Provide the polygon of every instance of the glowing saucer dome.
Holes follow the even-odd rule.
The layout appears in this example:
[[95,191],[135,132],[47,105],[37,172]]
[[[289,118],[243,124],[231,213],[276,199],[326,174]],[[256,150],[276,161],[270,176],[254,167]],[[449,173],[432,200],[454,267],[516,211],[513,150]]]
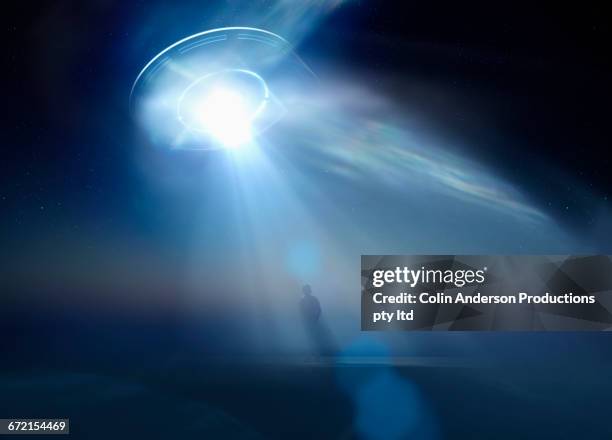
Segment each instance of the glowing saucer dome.
[[171,148],[203,149],[234,148],[250,143],[282,118],[290,108],[295,90],[310,86],[307,82],[314,80],[314,75],[295,53],[291,45],[281,37],[265,30],[243,27],[231,27],[211,30],[196,34],[176,42],[155,56],[139,74],[134,83],[130,96],[130,108],[139,126],[154,144]]

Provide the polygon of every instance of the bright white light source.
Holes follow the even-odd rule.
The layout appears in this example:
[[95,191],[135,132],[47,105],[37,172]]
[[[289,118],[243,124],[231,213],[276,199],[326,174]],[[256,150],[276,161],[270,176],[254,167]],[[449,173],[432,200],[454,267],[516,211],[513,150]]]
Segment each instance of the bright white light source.
[[207,140],[226,148],[236,148],[252,141],[256,134],[255,124],[260,123],[260,116],[267,104],[269,97],[269,92],[265,83],[261,77],[253,72],[239,69],[231,69],[216,72],[206,75],[196,80],[185,89],[178,101],[177,114],[179,120],[193,136],[201,136],[205,142]]
[[252,137],[252,131],[251,122],[253,114],[251,107],[242,95],[237,91],[220,86],[212,89],[208,95],[203,98],[200,107],[197,111],[198,115],[197,117],[202,127],[217,141],[229,148],[235,148],[250,141]]

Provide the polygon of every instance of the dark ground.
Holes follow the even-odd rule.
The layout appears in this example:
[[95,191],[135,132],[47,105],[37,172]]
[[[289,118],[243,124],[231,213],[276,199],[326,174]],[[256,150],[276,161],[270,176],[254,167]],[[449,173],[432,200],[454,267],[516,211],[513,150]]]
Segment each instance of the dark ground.
[[[346,439],[357,438],[359,405],[345,392],[347,382],[354,389],[392,368],[386,364],[345,360],[342,365],[304,360],[275,359],[268,363],[214,363],[203,366],[182,362],[171,367],[142,371],[63,371],[59,370],[4,372],[0,382],[0,413],[5,417],[70,417],[72,437],[97,439],[120,438],[289,438]],[[612,438],[612,427],[608,420],[606,402],[612,390],[608,364],[589,368],[561,363],[555,368],[531,367],[501,368],[491,365],[487,366],[442,364],[436,361],[403,359],[404,365],[392,369],[401,378],[414,385],[426,398],[432,414],[415,419],[412,433],[403,438],[437,438],[429,431],[418,426],[439,420],[440,438],[499,439],[537,438],[564,439],[584,438],[607,439]],[[412,420],[413,416],[406,406],[390,405],[393,395],[370,394],[372,406],[385,408],[384,419],[392,425],[394,419]],[[373,411],[369,415],[373,420],[382,415]]]

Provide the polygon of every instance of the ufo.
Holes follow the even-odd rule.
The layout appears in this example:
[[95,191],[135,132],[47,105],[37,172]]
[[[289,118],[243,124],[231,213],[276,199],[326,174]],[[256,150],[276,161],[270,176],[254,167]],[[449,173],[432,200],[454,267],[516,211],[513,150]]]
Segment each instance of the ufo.
[[140,129],[154,145],[175,149],[231,149],[254,143],[265,132],[282,119],[295,103],[296,90],[303,92],[304,88],[311,87],[316,79],[314,74],[295,52],[291,44],[280,36],[265,30],[246,27],[230,27],[210,30],[187,37],[169,46],[151,59],[137,76],[130,94],[130,109]]

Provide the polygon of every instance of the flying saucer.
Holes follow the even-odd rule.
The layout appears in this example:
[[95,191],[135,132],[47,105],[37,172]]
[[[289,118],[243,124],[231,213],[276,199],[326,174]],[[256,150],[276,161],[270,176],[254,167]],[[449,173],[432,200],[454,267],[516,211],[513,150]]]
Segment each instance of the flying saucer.
[[252,142],[280,120],[290,109],[295,90],[311,86],[315,75],[301,60],[287,41],[276,34],[260,29],[241,27],[230,27],[211,30],[196,34],[176,42],[155,56],[141,71],[135,81],[130,94],[130,108],[138,124],[153,143],[172,148],[202,149],[235,148]]

